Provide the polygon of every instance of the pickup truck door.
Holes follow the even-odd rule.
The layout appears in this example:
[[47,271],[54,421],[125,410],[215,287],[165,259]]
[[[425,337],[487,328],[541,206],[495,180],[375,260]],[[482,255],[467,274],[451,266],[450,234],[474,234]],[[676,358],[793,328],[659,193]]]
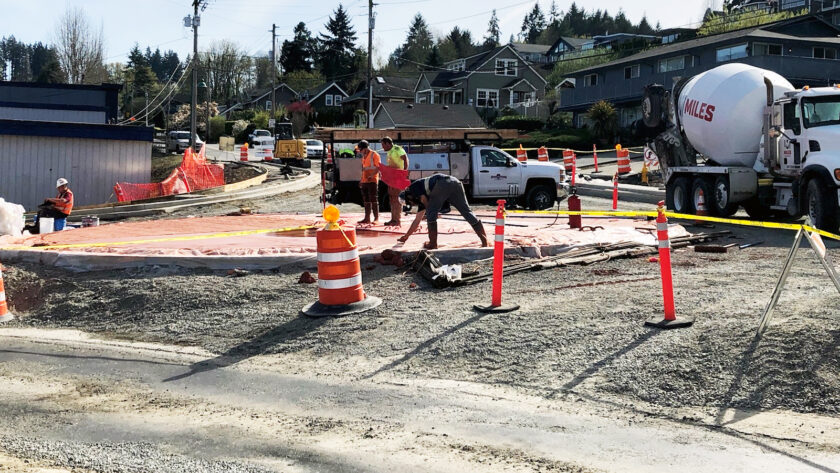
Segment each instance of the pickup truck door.
[[492,148],[476,148],[473,155],[474,173],[476,177],[477,191],[476,197],[515,197],[521,194],[520,186],[521,182],[522,170],[520,163],[500,150]]

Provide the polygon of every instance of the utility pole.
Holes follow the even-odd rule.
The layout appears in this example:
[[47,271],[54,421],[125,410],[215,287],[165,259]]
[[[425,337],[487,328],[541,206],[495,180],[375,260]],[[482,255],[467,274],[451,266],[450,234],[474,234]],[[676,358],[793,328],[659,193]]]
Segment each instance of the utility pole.
[[368,94],[368,128],[374,128],[373,113],[373,94],[372,71],[372,55],[373,33],[375,23],[375,19],[373,11],[373,7],[374,5],[373,0],[368,0],[369,12],[369,29],[368,34],[369,38],[368,45],[368,59],[367,72]]
[[[276,43],[276,24],[272,24],[272,31],[271,29],[272,37],[271,64],[272,89],[271,94],[271,110],[270,123],[276,120]],[[276,121],[275,126],[271,128],[272,138],[275,135]]]
[[207,0],[193,0],[194,13],[191,24],[193,29],[194,37],[192,68],[193,66],[192,76],[191,99],[190,138],[190,145],[195,151],[195,142],[197,123],[196,110],[198,97],[197,96],[198,74],[198,28],[200,24],[199,9],[202,4]]
[[145,100],[145,107],[146,111],[145,118],[145,126],[147,127],[149,126],[148,119],[150,112],[148,109],[149,104],[148,101],[148,90],[144,90]]

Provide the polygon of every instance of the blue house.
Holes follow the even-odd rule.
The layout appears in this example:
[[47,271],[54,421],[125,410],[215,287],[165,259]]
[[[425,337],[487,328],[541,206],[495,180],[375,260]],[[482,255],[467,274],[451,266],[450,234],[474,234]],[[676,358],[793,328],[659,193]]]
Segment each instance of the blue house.
[[583,126],[586,121],[586,112],[592,104],[600,100],[608,101],[616,107],[619,115],[619,126],[626,127],[641,116],[641,106],[644,86],[653,83],[662,84],[669,88],[681,78],[692,76],[728,62],[740,62],[777,72],[798,87],[806,85],[823,86],[840,82],[840,29],[815,15],[807,15],[783,21],[667,44],[603,64],[575,71],[569,75],[564,87],[558,88],[561,111],[572,112],[574,126]]

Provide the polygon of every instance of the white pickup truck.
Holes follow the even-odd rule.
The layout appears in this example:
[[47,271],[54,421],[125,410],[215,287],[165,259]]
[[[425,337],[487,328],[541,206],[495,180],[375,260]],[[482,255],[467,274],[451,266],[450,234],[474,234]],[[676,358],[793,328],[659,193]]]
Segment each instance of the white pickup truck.
[[[438,141],[429,145],[429,130],[424,130],[425,144],[406,131],[398,135],[398,130],[353,130],[366,133],[391,132],[395,142],[406,149],[409,160],[409,179],[413,181],[439,173],[451,175],[462,181],[469,199],[474,202],[488,201],[494,203],[500,197],[529,209],[548,209],[568,195],[568,186],[564,168],[558,164],[531,160],[522,163],[504,151],[492,146],[471,144],[473,140]],[[361,175],[361,160],[356,158],[336,158],[324,166],[325,197],[333,204],[350,203],[362,204],[358,185]],[[380,183],[380,206],[387,206],[387,197],[385,185]],[[375,144],[376,136],[369,136],[368,140]],[[447,130],[443,135],[450,136],[454,130]],[[381,152],[383,164],[385,160],[384,152]],[[400,142],[398,136],[406,141]]]

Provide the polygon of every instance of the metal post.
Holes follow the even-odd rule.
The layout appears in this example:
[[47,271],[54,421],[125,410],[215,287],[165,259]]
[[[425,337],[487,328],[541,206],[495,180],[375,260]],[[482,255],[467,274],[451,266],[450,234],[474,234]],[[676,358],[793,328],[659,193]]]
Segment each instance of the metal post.
[[764,332],[774,309],[778,301],[792,265],[796,253],[800,245],[804,232],[801,226],[796,235],[794,243],[790,250],[784,266],[773,292],[772,296],[761,317],[756,336],[760,337]]
[[[271,33],[272,33],[271,72],[272,81],[271,104],[271,114],[270,121],[276,120],[276,54],[276,24],[272,24],[272,28]],[[275,137],[276,121],[275,126],[271,131],[273,137]]]
[[209,80],[209,69],[206,74],[208,78],[206,84],[206,132],[205,145],[209,144],[210,138],[210,96],[211,92]]
[[373,115],[373,94],[372,71],[372,55],[373,33],[375,22],[373,11],[373,7],[374,5],[373,0],[368,0],[369,12],[369,27],[368,34],[369,38],[368,45],[368,59],[367,72],[368,94],[368,128],[374,128]]
[[194,35],[193,54],[193,68],[191,94],[191,108],[190,131],[190,146],[195,151],[195,141],[197,124],[196,117],[197,94],[198,72],[198,25],[199,21],[198,16],[200,0],[193,0],[194,14],[192,21]]

